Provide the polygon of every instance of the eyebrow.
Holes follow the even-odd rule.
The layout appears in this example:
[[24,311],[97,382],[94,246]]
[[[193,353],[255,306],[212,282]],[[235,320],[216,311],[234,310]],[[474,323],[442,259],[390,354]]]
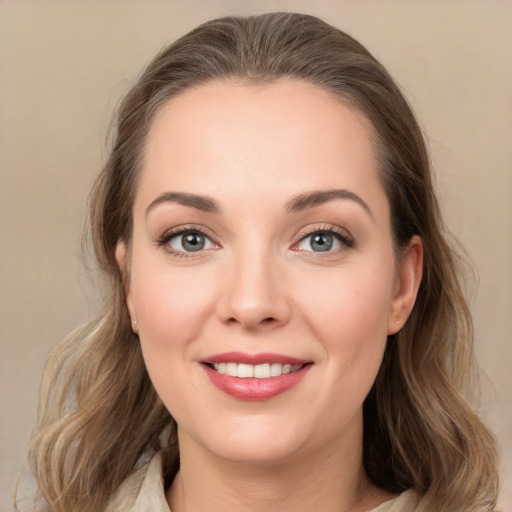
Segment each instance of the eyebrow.
[[306,210],[314,207],[319,206],[336,199],[345,199],[354,201],[360,205],[369,215],[374,221],[375,219],[373,214],[367,203],[359,196],[353,192],[345,189],[329,189],[331,190],[314,191],[294,196],[286,205],[286,212],[294,212]]
[[[367,203],[359,196],[353,192],[345,189],[330,189],[332,190],[314,191],[294,196],[286,205],[285,209],[288,213],[301,211],[316,207],[337,199],[346,199],[354,201],[360,205],[369,215],[374,220],[373,214]],[[167,202],[173,202],[205,212],[210,213],[221,213],[221,209],[217,201],[210,197],[188,193],[176,192],[166,192],[155,199],[146,209],[146,216],[154,208],[158,205]]]
[[146,209],[146,215],[148,215],[150,211],[160,204],[168,202],[173,202],[208,213],[220,213],[221,209],[218,203],[213,199],[207,196],[198,195],[189,193],[173,192],[166,192],[155,199]]

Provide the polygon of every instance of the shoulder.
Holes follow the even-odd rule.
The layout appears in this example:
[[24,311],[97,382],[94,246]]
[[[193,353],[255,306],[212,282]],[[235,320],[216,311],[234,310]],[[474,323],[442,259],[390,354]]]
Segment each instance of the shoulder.
[[[425,512],[440,511],[440,510],[448,512],[446,508],[433,505],[431,497],[427,495],[422,495],[411,489],[409,489],[398,496],[382,503],[378,506],[368,511],[369,512]],[[484,505],[476,505],[455,510],[451,508],[449,512],[488,512],[492,509]]]
[[162,463],[160,453],[157,453],[150,461],[126,479],[108,504],[104,512],[170,512],[165,497],[162,473]]
[[384,502],[367,512],[419,512],[423,510],[421,502],[422,500],[420,494],[411,489],[404,492],[395,498]]

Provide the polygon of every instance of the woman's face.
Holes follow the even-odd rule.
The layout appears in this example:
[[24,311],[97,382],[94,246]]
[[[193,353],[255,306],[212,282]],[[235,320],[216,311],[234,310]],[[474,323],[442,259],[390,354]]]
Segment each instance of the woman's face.
[[228,82],[204,85],[176,96],[161,110],[150,130],[134,207],[133,241],[127,256],[121,243],[116,254],[130,277],[126,289],[130,316],[137,322],[145,363],[157,392],[179,425],[180,440],[224,459],[259,463],[280,460],[323,449],[333,453],[361,444],[362,404],[377,375],[388,335],[401,328],[413,304],[421,263],[421,242],[415,240],[397,265],[394,255],[388,202],[378,177],[370,124],[359,112],[340,103],[319,88],[296,81],[281,81],[259,87]]

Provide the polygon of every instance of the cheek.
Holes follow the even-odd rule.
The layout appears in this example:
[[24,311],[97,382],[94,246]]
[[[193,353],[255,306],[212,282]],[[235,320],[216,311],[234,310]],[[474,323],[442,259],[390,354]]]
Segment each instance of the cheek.
[[147,266],[138,261],[139,266],[133,265],[131,287],[134,308],[139,326],[141,345],[145,361],[152,378],[155,381],[168,379],[171,367],[177,366],[173,371],[181,372],[185,370],[177,364],[183,358],[190,343],[199,338],[210,316],[215,302],[212,298],[216,285],[207,272],[190,271],[189,269],[168,269],[164,264],[161,268],[153,264],[150,271],[146,271]]
[[378,371],[387,339],[388,316],[392,298],[392,281],[388,267],[382,269],[379,264],[372,273],[364,269],[341,272],[336,279],[330,278],[322,282],[317,280],[317,286],[309,289],[315,292],[303,296],[302,310],[308,325],[317,339],[321,341],[326,358],[330,359],[330,367],[342,375],[345,384],[347,379],[354,382],[367,379],[370,386]]
[[200,338],[211,310],[211,288],[207,280],[192,276],[185,270],[160,268],[153,266],[151,272],[143,272],[141,268],[135,270],[132,275],[132,289],[135,308],[139,325],[139,336],[144,360],[151,380],[158,394],[176,421],[184,422],[193,412],[194,404],[190,402],[190,398],[198,384],[195,379],[193,370],[195,365],[190,349],[194,345],[194,341]]
[[320,328],[332,333],[336,332],[344,337],[358,338],[365,333],[380,331],[386,333],[387,323],[387,318],[392,302],[392,280],[390,276],[389,268],[380,270],[380,266],[373,272],[367,272],[363,269],[346,269],[336,275],[326,275],[324,279],[317,279],[314,286],[309,286],[307,294],[303,294],[304,300],[307,304],[303,309],[311,312],[308,318]]
[[138,269],[133,267],[131,287],[134,306],[139,323],[142,329],[166,332],[172,330],[178,338],[182,330],[192,328],[209,307],[212,301],[211,296],[215,288],[215,284],[208,272],[186,269],[171,269],[163,267],[153,266],[150,271],[144,271],[144,265],[140,264]]

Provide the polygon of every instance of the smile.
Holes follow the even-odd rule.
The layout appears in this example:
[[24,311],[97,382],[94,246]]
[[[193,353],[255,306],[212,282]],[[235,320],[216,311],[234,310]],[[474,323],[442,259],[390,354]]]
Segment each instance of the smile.
[[201,363],[211,383],[222,392],[238,400],[253,401],[267,400],[277,396],[293,388],[299,384],[313,366],[313,362],[276,354],[248,354],[231,352],[205,358]]
[[250,364],[241,364],[233,362],[221,362],[223,363],[213,364],[213,368],[219,373],[234,377],[243,378],[249,378],[266,379],[274,377],[278,377],[298,371],[303,365],[296,365],[276,363],[267,363],[254,365]]

